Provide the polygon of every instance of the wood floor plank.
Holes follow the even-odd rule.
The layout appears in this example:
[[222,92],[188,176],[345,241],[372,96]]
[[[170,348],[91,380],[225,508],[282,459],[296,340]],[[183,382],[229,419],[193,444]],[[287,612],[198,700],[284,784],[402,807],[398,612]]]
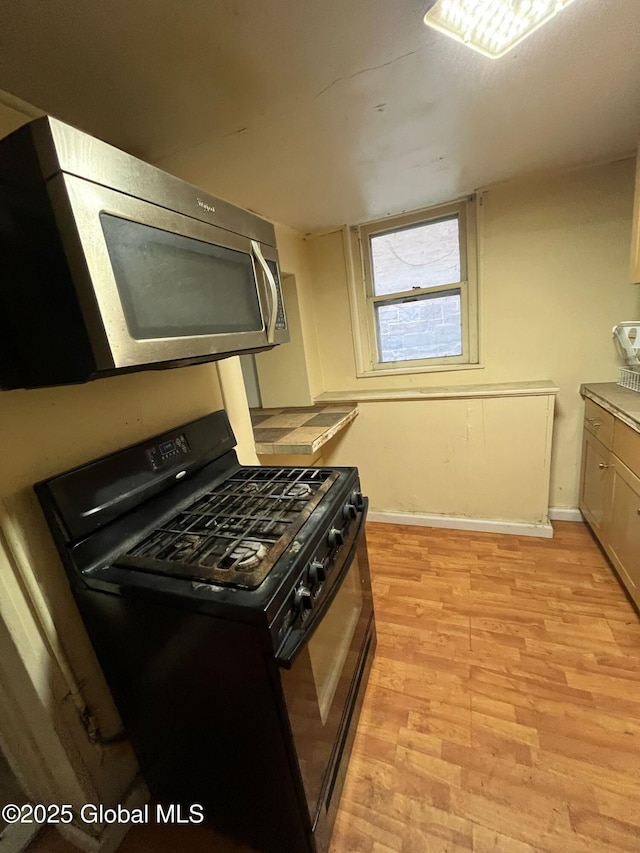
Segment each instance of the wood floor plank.
[[473,853],[508,853],[539,853],[540,848],[534,847],[531,845],[517,840],[481,826],[474,826],[473,833]]
[[635,796],[626,796],[612,793],[603,789],[599,789],[596,794],[596,806],[585,805],[588,809],[609,817],[616,818],[624,817],[624,821],[634,826],[637,834],[640,833],[640,800]]
[[436,853],[462,850],[489,853],[616,853],[640,850],[640,623],[609,565],[584,524],[554,523],[554,540],[377,524],[367,526],[379,639],[378,650],[348,773],[330,853],[389,853],[402,837],[401,853]]
[[[439,838],[448,841],[452,848],[468,850],[472,849],[472,823],[455,813],[451,808],[441,809],[427,802],[420,796],[413,796],[402,793],[395,793],[393,800],[394,810],[397,817],[401,822],[407,837],[412,839],[411,845],[406,843],[402,853],[420,849],[418,842],[422,840],[422,850],[429,850],[435,839]],[[337,852],[340,848],[336,843],[335,836],[330,850]]]
[[605,843],[633,853],[637,853],[640,839],[638,827],[614,818],[584,809],[571,807],[571,819],[574,830],[578,834],[593,839],[596,844]]
[[504,802],[471,791],[452,789],[452,811],[474,824],[479,824],[487,828],[504,833],[520,841],[534,845],[541,836],[566,834],[571,830],[569,814],[566,804],[559,803],[543,817],[530,811],[523,811],[522,807],[526,800],[527,790],[522,790],[516,802],[510,801]]
[[[341,804],[339,817],[344,824],[344,817],[350,830],[355,831],[371,842],[367,849],[371,849],[375,841],[382,843],[396,851],[402,851],[404,835],[404,823],[394,808],[388,810],[372,809],[353,800]],[[336,848],[342,852],[347,850],[359,853],[359,848],[343,844],[340,834],[335,832],[332,841],[332,849],[335,849],[335,839],[338,838],[343,846]]]
[[374,842],[372,848],[372,853],[397,853],[397,849],[389,847],[386,845],[379,842]]
[[474,694],[500,699],[515,706],[534,707],[541,701],[555,701],[564,705],[593,707],[593,697],[588,691],[570,687],[566,683],[566,674],[561,670],[553,670],[548,666],[539,670],[531,660],[505,674],[483,666],[473,666],[471,672],[471,688]]

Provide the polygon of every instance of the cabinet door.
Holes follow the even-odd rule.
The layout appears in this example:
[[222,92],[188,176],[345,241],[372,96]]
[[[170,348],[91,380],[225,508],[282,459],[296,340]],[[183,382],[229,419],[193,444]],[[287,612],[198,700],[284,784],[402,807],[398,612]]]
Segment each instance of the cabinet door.
[[640,148],[639,150],[637,161],[635,186],[634,207],[631,248],[630,271],[630,279],[632,283],[640,283]]
[[612,510],[608,534],[608,552],[624,583],[636,603],[640,604],[640,480],[620,460],[615,460],[613,468],[612,485]]
[[585,429],[583,441],[582,467],[580,495],[580,509],[602,544],[606,544],[607,532],[607,524],[609,516],[611,476],[611,452],[590,432]]

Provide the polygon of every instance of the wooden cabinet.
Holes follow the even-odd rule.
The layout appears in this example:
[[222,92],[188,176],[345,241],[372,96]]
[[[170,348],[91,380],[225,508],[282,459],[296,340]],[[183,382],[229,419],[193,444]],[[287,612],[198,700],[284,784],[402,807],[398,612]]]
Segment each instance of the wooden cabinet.
[[580,496],[580,509],[599,539],[603,541],[606,536],[606,530],[609,514],[611,495],[611,452],[585,428],[583,442],[583,457]]
[[611,561],[621,580],[636,603],[640,608],[640,434],[587,398],[585,410],[580,496],[580,509]]
[[613,471],[610,521],[608,531],[608,553],[632,597],[640,606],[640,478],[635,476],[623,463],[618,460]]
[[640,283],[640,148],[637,159],[636,171],[634,205],[631,247],[630,272],[630,279],[632,283]]

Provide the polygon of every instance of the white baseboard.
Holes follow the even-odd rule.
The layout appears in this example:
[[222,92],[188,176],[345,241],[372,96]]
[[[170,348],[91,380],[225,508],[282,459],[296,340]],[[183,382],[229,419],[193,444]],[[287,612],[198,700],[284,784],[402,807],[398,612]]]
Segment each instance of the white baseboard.
[[549,507],[549,517],[551,520],[577,522],[584,522],[583,516],[578,508],[564,507]]
[[[114,853],[120,845],[130,827],[128,823],[107,823],[98,837],[93,836],[79,825],[73,824],[58,824],[57,827],[62,835],[71,843],[85,853]],[[140,808],[149,801],[149,791],[142,779],[138,778],[129,790],[122,804],[126,809]]]
[[375,522],[422,526],[506,534],[544,538],[553,538],[553,529],[550,523],[537,524],[521,522],[514,522],[486,519],[480,519],[432,514],[424,514],[402,513],[382,511],[369,511],[367,520]]

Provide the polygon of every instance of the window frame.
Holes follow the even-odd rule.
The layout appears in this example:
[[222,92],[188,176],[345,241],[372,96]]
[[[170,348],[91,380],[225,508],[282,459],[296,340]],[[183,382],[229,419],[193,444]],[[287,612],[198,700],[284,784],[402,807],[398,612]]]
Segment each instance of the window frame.
[[[476,194],[452,202],[409,213],[365,223],[345,229],[347,260],[356,360],[356,373],[358,377],[434,372],[479,367],[478,259],[478,202]],[[445,220],[454,216],[458,217],[461,281],[393,294],[374,295],[370,238],[403,229]],[[396,361],[380,361],[375,311],[376,304],[387,304],[418,297],[429,298],[430,294],[446,293],[460,290],[462,355]]]

